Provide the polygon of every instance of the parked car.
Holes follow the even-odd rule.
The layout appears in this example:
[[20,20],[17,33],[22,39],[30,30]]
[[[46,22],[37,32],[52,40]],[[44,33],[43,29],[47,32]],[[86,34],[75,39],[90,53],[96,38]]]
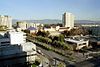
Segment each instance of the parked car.
[[38,50],[37,52],[42,55],[44,55],[41,50]]

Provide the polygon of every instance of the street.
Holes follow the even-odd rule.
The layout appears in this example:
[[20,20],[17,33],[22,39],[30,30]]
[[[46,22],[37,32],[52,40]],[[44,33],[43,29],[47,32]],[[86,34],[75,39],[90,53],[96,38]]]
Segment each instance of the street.
[[37,55],[40,59],[41,63],[40,62],[40,67],[42,66],[45,67],[49,67],[49,60],[44,56],[38,53]]
[[52,51],[48,51],[42,48],[37,46],[37,50],[41,50],[45,56],[46,57],[49,59],[50,63],[48,63],[52,66],[54,66],[54,58],[56,58],[58,60],[64,62],[62,61],[67,61],[65,62],[69,64],[69,62],[72,63],[70,61],[68,62],[67,58],[56,53]]

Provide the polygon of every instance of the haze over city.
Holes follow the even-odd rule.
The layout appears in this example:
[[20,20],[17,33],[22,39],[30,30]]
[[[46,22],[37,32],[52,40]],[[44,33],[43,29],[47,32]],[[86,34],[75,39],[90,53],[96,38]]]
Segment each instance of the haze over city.
[[3,15],[8,15],[13,17],[13,19],[29,20],[34,20],[49,19],[59,19],[61,20],[62,13],[66,12],[70,12],[74,14],[75,15],[75,19],[78,20],[97,20],[95,21],[100,20],[100,16],[99,11],[100,13],[100,7],[99,9],[100,5],[99,4],[100,0],[1,0],[0,5],[0,14]]
[[100,18],[100,11],[99,0],[1,0],[0,5],[0,67],[100,67]]

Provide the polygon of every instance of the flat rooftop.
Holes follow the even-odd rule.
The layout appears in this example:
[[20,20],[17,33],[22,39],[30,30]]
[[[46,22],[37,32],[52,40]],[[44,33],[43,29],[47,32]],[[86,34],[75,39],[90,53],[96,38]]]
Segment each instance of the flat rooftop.
[[82,40],[78,40],[67,38],[64,40],[66,41],[79,44],[84,43],[86,43],[86,41]]

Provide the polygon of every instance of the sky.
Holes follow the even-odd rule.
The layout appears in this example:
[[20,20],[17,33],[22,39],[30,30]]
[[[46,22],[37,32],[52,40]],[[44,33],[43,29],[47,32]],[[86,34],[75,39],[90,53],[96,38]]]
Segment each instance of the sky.
[[65,12],[69,12],[75,15],[75,19],[78,20],[100,20],[100,0],[0,0],[0,15],[8,15],[12,17],[13,19],[28,20],[35,20],[50,19],[60,19],[61,21],[62,17],[62,14]]

